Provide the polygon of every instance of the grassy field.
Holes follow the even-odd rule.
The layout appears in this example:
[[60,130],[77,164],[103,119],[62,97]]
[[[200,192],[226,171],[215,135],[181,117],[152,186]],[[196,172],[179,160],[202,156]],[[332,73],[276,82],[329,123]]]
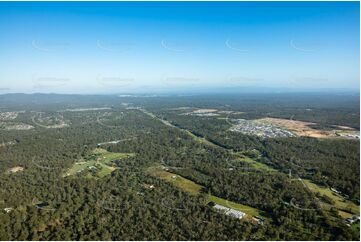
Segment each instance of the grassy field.
[[130,153],[116,153],[108,152],[107,150],[100,148],[96,148],[95,150],[94,148],[93,154],[98,155],[101,160],[102,163],[104,163],[112,161],[118,159],[122,159],[132,157],[136,154]]
[[[83,158],[79,161],[73,164],[63,176],[65,177],[69,176],[73,176],[86,171],[86,175],[83,177],[90,178],[101,178],[113,172],[116,168],[112,161],[120,159],[128,158],[134,156],[134,154],[126,153],[112,153],[100,148],[98,148],[93,150],[91,158],[83,159]],[[96,167],[96,172],[90,172],[91,167]]]
[[[337,194],[332,192],[328,187],[321,187],[314,183],[309,180],[303,180],[303,181],[313,193],[327,196],[328,197],[334,202],[334,205],[323,204],[323,208],[327,210],[330,210],[332,206],[336,207],[339,210],[338,213],[341,217],[345,219],[350,217],[355,214],[359,214],[359,206],[352,202],[344,199],[343,197]],[[277,170],[270,167],[266,165],[256,161],[251,158],[245,156],[244,158],[243,156],[239,158],[240,161],[248,163],[254,168],[258,169],[262,169],[268,171],[274,172],[278,172]]]
[[187,130],[183,129],[182,130],[184,131],[196,141],[204,144],[209,146],[216,147],[218,146],[213,143],[204,138],[199,137],[195,135],[191,132]]
[[156,177],[158,177],[169,182],[187,192],[191,194],[192,195],[198,195],[200,192],[202,188],[203,187],[187,179],[175,174],[165,171],[160,168],[158,169],[153,169],[151,170],[151,174]]
[[330,198],[334,202],[334,206],[338,209],[344,211],[339,211],[339,215],[344,218],[352,217],[351,216],[351,214],[359,214],[359,206],[350,201],[348,201],[343,198],[339,195],[334,193],[327,187],[321,187],[315,184],[308,180],[303,180],[304,182],[309,188],[312,192],[322,194],[320,195],[325,195]]
[[[194,182],[180,176],[164,170],[160,167],[153,167],[149,169],[150,174],[156,177],[158,177],[169,182],[187,192],[192,195],[199,195],[201,192],[203,187],[200,185]],[[260,216],[260,210],[244,205],[232,202],[209,194],[207,197],[207,202],[214,202],[220,205],[237,210],[244,212],[249,215],[254,217],[256,216]]]
[[249,157],[244,156],[246,157],[241,157],[238,159],[242,162],[248,163],[252,168],[264,170],[271,172],[276,172],[278,171],[272,168],[273,167],[267,166],[267,165],[256,161]]
[[353,216],[351,215],[353,214],[339,210],[338,213],[341,217],[345,219]]
[[174,125],[170,122],[166,120],[160,118],[155,115],[154,114],[144,110],[140,110],[144,113],[150,116],[151,117],[156,119],[160,121],[164,124],[170,127],[176,128],[181,130],[185,132],[190,136],[196,141],[202,143],[203,143],[210,146],[216,147],[218,146],[204,138],[199,137],[194,134],[188,130],[186,129],[181,128]]

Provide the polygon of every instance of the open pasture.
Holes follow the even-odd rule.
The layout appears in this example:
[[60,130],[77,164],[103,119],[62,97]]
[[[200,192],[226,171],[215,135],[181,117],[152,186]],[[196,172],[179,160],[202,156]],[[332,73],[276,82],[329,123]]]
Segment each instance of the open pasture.
[[112,153],[100,148],[96,148],[89,157],[83,158],[79,161],[73,164],[63,176],[65,177],[77,175],[84,175],[88,178],[101,178],[108,175],[112,172],[117,169],[116,165],[112,161],[128,158],[134,156],[134,154],[126,153]]

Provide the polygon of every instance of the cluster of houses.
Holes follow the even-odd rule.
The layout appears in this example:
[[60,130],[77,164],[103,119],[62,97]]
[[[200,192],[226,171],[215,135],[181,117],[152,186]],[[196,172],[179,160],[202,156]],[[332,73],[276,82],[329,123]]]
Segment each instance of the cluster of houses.
[[291,137],[296,136],[291,132],[271,124],[266,124],[256,121],[252,120],[238,119],[238,123],[234,125],[230,128],[230,131],[244,133],[244,134],[260,136],[261,137],[273,138],[278,137]]
[[25,111],[20,111],[22,112],[0,112],[0,120],[14,120],[18,115],[18,113],[22,113]]

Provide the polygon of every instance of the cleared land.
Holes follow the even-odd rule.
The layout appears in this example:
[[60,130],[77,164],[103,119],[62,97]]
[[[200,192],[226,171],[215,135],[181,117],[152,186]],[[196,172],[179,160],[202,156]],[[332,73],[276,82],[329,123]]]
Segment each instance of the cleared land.
[[70,109],[66,109],[63,111],[74,112],[81,112],[92,111],[107,110],[112,109],[109,107],[101,107],[99,108],[78,108]]
[[[224,116],[222,115],[226,114],[228,115],[233,114],[242,114],[245,112],[238,112],[225,110],[209,109],[201,109],[189,108],[194,110],[185,113],[181,113],[178,115],[187,115],[203,117]],[[219,117],[219,119],[225,119],[225,117]],[[183,109],[179,109],[177,110],[181,110]],[[177,109],[172,109],[175,110]]]
[[156,177],[160,178],[169,182],[187,192],[193,195],[197,195],[201,192],[202,186],[195,183],[194,182],[180,176],[176,174],[162,170],[161,168],[151,168],[150,170],[152,175]]
[[8,173],[14,173],[19,172],[24,170],[24,167],[22,166],[16,166],[8,169]]
[[238,161],[244,162],[250,165],[250,167],[257,169],[259,169],[271,172],[278,172],[277,170],[267,165],[256,161],[249,157],[244,156],[237,159],[240,160]]
[[360,137],[360,131],[347,129],[348,130],[344,129],[346,130],[335,131],[336,135],[344,138],[359,139]]
[[179,128],[182,130],[192,137],[195,141],[206,144],[207,145],[215,147],[219,147],[218,146],[204,138],[203,137],[199,137],[194,134],[191,132],[185,129],[183,129]]
[[73,165],[63,176],[65,177],[77,175],[81,175],[88,178],[101,178],[108,175],[112,172],[117,168],[113,161],[128,158],[135,155],[131,153],[112,153],[100,148],[98,148],[93,151],[91,156],[85,159],[81,159],[81,160],[73,164]]
[[[344,199],[344,198],[337,194],[333,192],[327,187],[321,187],[315,184],[308,180],[303,180],[310,190],[315,193],[319,193],[321,196],[324,195],[328,197],[332,200],[334,204],[333,206],[339,210],[339,215],[344,218],[348,218],[352,216],[352,214],[354,214],[358,215],[360,211],[359,206],[358,206],[352,202]],[[324,204],[323,203],[323,207],[327,209],[327,208],[331,208],[332,205]]]
[[215,113],[219,110],[215,109],[195,109],[197,110],[193,110],[193,111],[181,114],[181,115],[185,115],[202,116],[218,116],[221,114]]
[[9,120],[13,120],[17,118],[18,114],[18,112],[0,112],[0,120],[5,121]]
[[[336,131],[323,131],[314,129],[308,126],[316,123],[291,120],[272,118],[262,118],[264,119],[250,120],[258,124],[262,123],[270,126],[266,128],[271,130],[272,135],[278,132],[278,126],[288,132],[292,131],[292,134],[296,134],[300,136],[305,136],[321,138],[330,137],[336,137],[337,135]],[[339,215],[344,218],[350,217],[354,214],[359,214],[359,206],[350,201],[345,200],[345,199],[334,194],[327,188],[323,188],[309,181],[304,181],[308,187],[312,192],[327,196],[334,201],[334,205],[339,211]],[[178,175],[165,171],[158,167],[158,169],[153,167],[151,170],[151,174],[167,181],[184,190],[193,195],[196,195],[200,193],[203,187],[193,182]],[[252,216],[257,216],[262,212],[254,208],[240,204],[230,202],[230,201],[213,196],[209,193],[208,197],[208,201],[212,201],[226,207],[231,208],[245,212]],[[177,128],[186,132],[197,141],[213,146],[217,146],[217,145],[203,138],[198,137],[189,131],[178,127],[165,120],[159,118],[153,114],[142,109],[139,110],[169,126]],[[252,168],[265,170],[269,172],[278,172],[278,171],[266,165],[256,161],[249,157],[239,155],[238,160],[249,164]],[[323,208],[328,210],[333,206],[325,203]],[[343,127],[344,131],[347,127]],[[274,132],[274,128],[276,128],[276,132]]]
[[291,137],[295,136],[295,134],[286,129],[274,124],[265,122],[258,120],[253,120],[238,119],[237,124],[233,124],[231,128],[229,130],[233,132],[238,132],[243,133],[249,135],[254,135],[262,137],[272,138],[279,137]]
[[48,116],[43,116],[42,113],[38,113],[38,114],[32,117],[32,120],[35,125],[45,128],[63,128],[69,126],[64,120],[63,116],[62,115]]
[[154,114],[143,109],[136,109],[148,115],[153,118],[158,120],[164,124],[171,127],[176,128],[185,132],[192,137],[195,141],[206,144],[207,145],[214,146],[218,146],[204,138],[200,137],[199,137],[195,135],[191,132],[188,130],[178,127],[174,125],[168,121],[160,118],[155,115]]
[[[339,130],[330,130],[332,131],[324,130],[318,130],[310,127],[310,125],[316,125],[316,123],[293,120],[276,118],[268,118],[270,117],[266,118],[258,119],[257,121],[267,124],[270,124],[282,127],[294,133],[299,136],[306,136],[310,137],[319,138],[335,137],[337,136],[336,132]],[[352,130],[352,128],[348,127],[347,128]]]
[[194,113],[211,113],[216,112],[219,110],[215,109],[197,109],[192,112]]
[[360,135],[360,132],[351,128],[346,126],[342,126],[342,128],[338,126],[334,126],[334,129],[330,130],[322,130],[316,129],[311,126],[316,125],[316,123],[293,120],[288,119],[274,118],[266,117],[268,118],[264,118],[252,120],[238,119],[236,124],[232,124],[230,131],[244,133],[244,134],[253,135],[270,138],[281,137],[305,136],[309,137],[320,138],[334,138],[338,137],[342,138],[359,139]]
[[[150,167],[149,171],[151,175],[167,181],[187,192],[190,194],[195,196],[200,194],[203,188],[204,187],[200,185],[183,177],[173,173],[164,170],[160,167]],[[259,216],[261,212],[257,209],[244,205],[233,202],[208,194],[207,197],[207,202],[214,202],[225,207],[231,208],[240,211],[244,212],[252,217]]]
[[6,122],[0,122],[0,129],[5,130],[29,130],[34,128],[34,126],[28,124],[22,123]]
[[211,195],[208,196],[208,201],[210,202],[214,202],[225,207],[231,208],[236,210],[241,211],[245,213],[254,217],[259,216],[260,216],[260,212],[259,210],[249,206],[237,203],[232,202],[225,199],[224,199]]

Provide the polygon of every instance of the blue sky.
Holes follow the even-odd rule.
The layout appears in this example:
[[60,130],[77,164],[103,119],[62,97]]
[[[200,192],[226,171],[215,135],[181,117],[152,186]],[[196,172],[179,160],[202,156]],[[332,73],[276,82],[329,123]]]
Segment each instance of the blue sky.
[[170,90],[191,90],[211,88],[284,88],[313,89],[326,88],[359,89],[359,27],[359,2],[353,2],[156,2],[110,2],[104,3],[88,2],[39,3],[0,2],[0,92],[107,93]]

